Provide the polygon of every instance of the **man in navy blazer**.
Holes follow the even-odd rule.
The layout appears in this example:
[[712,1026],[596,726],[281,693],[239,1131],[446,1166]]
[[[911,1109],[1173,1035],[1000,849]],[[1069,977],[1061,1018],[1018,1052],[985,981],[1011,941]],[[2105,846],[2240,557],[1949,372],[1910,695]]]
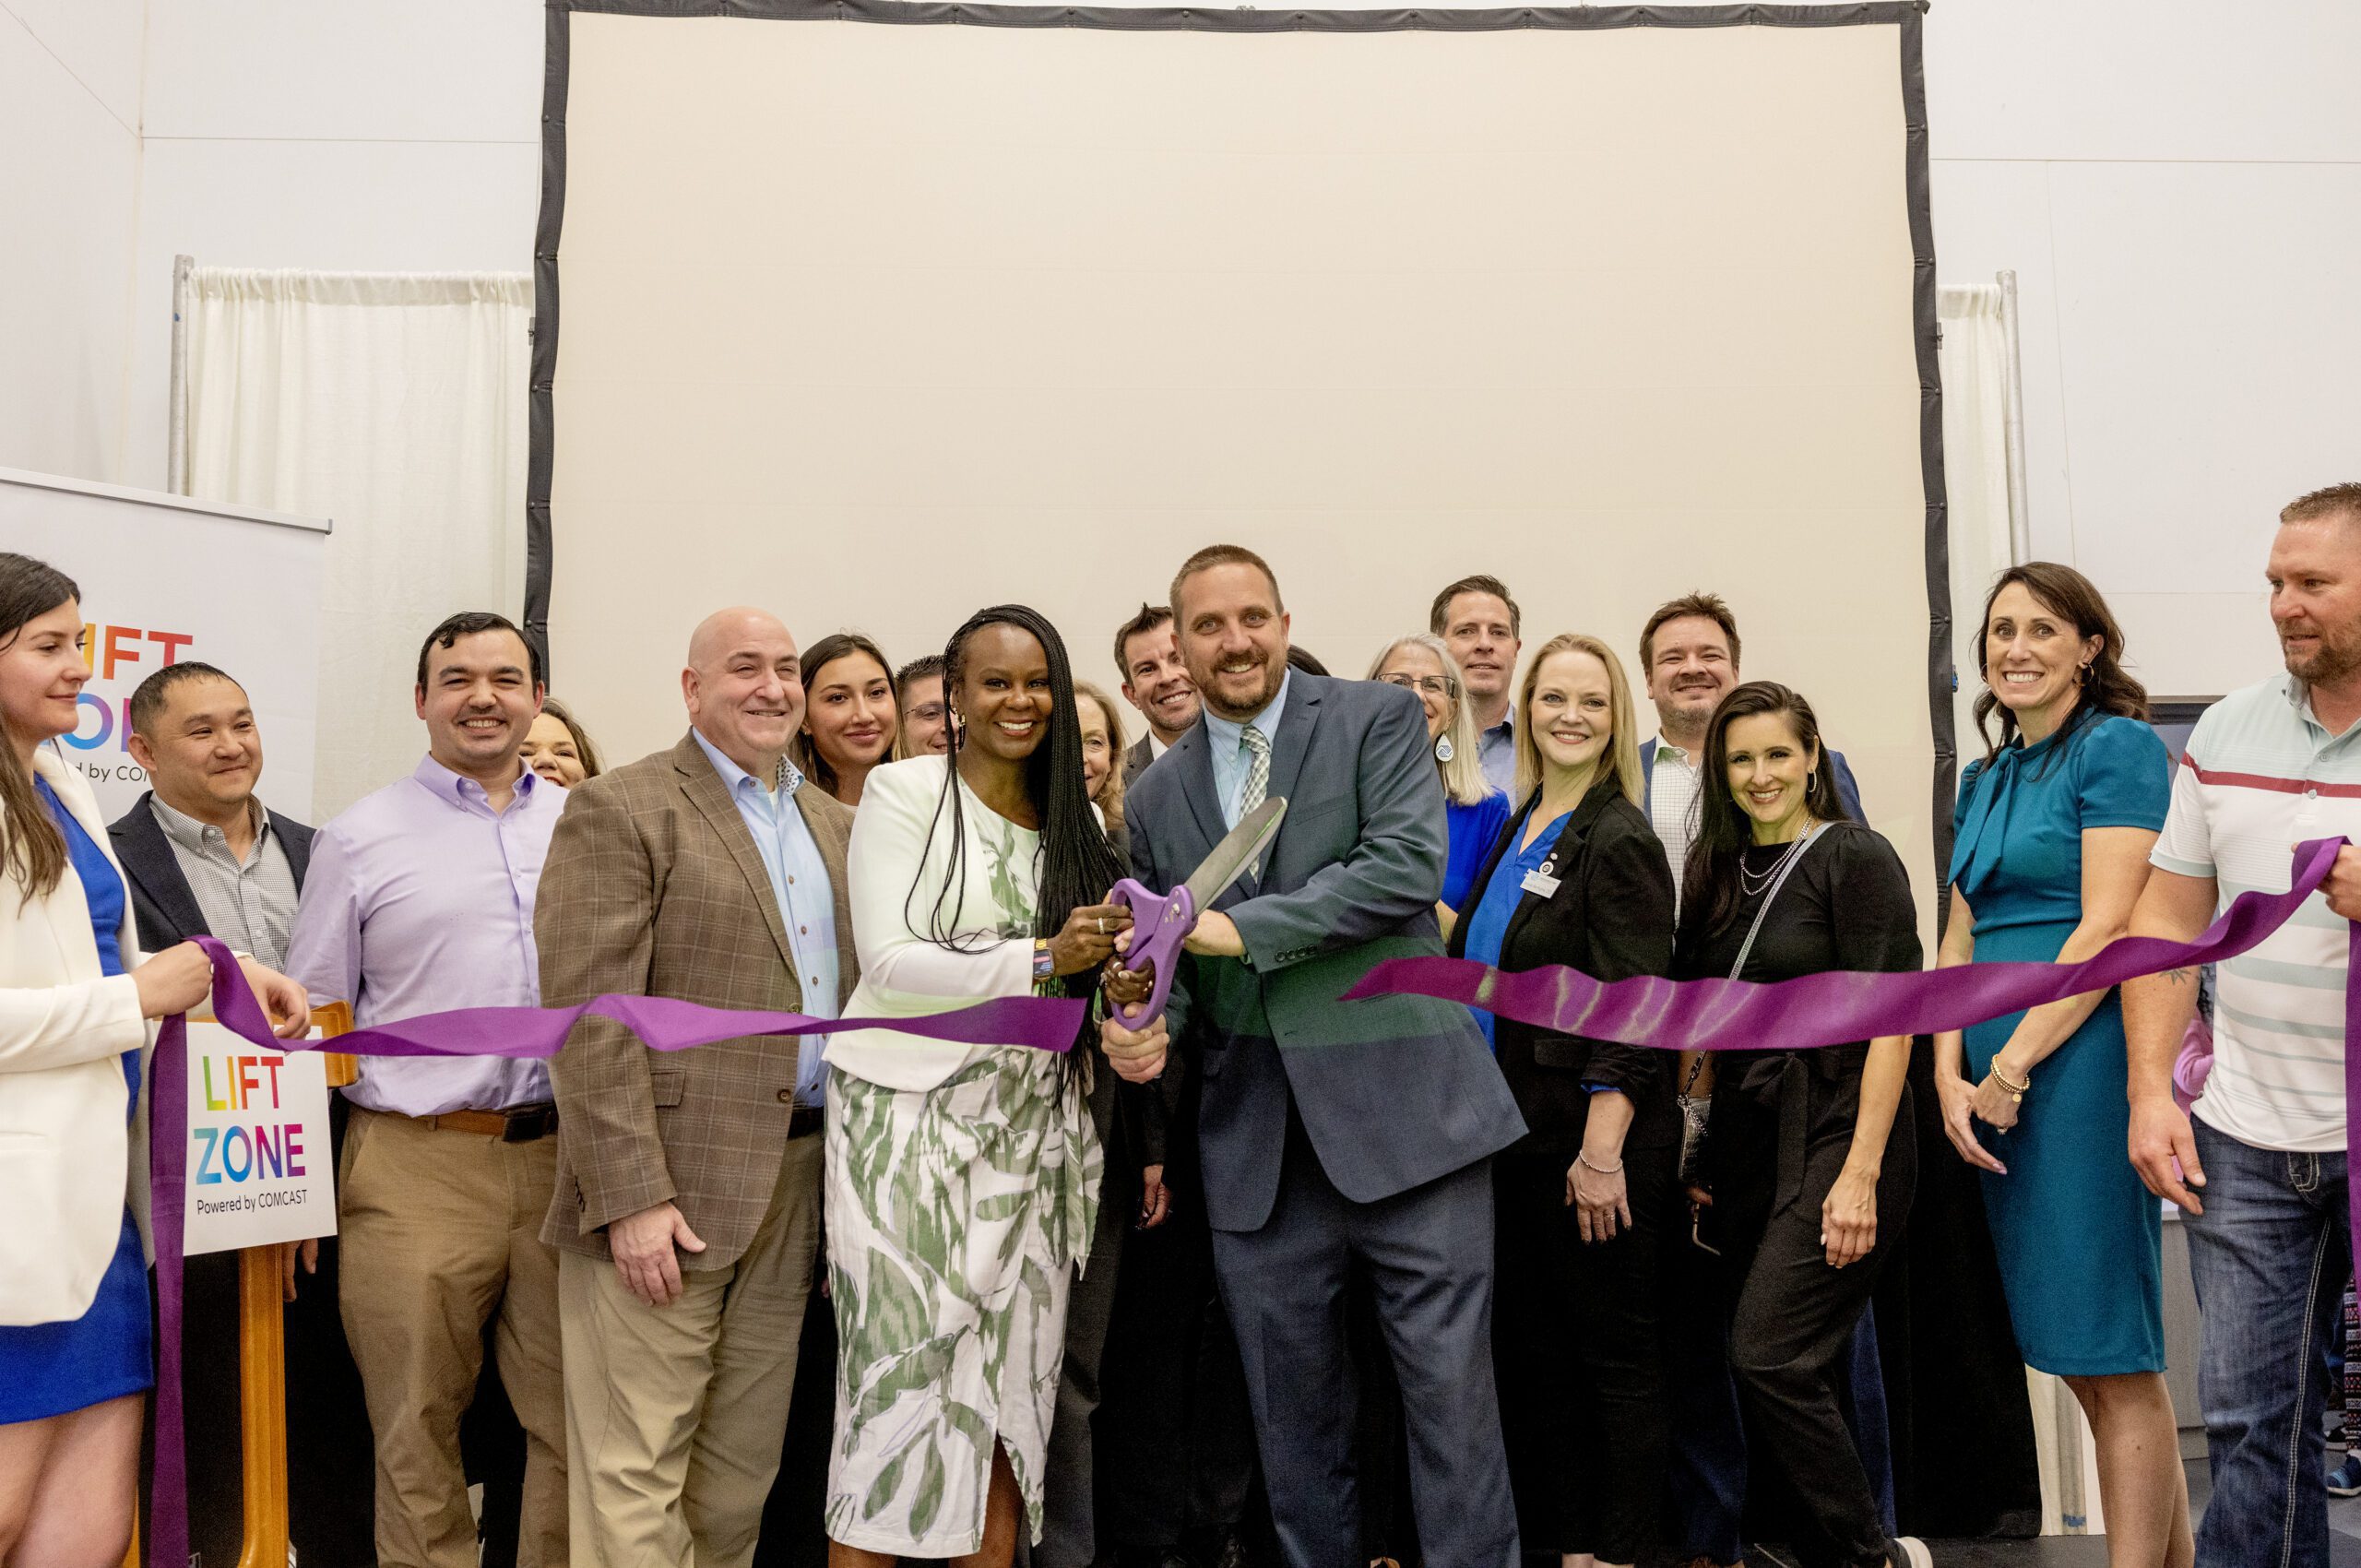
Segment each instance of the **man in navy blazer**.
[[1434,913],[1447,857],[1443,802],[1418,702],[1406,690],[1289,671],[1287,620],[1270,568],[1242,547],[1214,546],[1189,558],[1172,585],[1180,643],[1205,710],[1126,801],[1135,874],[1159,890],[1183,882],[1244,813],[1267,795],[1290,801],[1285,823],[1255,868],[1201,917],[1174,980],[1165,1018],[1142,1033],[1110,1023],[1103,1036],[1120,1072],[1141,1080],[1161,1072],[1168,1039],[1174,1071],[1200,1074],[1199,1144],[1220,1290],[1237,1328],[1278,1539],[1292,1568],[1335,1568],[1361,1560],[1343,1301],[1347,1267],[1358,1256],[1370,1275],[1402,1387],[1424,1558],[1436,1568],[1514,1568],[1519,1555],[1490,1358],[1492,1211],[1488,1160],[1525,1131],[1512,1096],[1465,1007],[1419,997],[1337,1000],[1380,960],[1442,952]]

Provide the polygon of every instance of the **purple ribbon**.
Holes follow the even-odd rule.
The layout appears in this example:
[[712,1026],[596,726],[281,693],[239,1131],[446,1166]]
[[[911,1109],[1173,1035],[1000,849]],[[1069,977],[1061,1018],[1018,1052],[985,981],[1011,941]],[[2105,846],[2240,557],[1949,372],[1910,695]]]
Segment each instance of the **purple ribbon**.
[[[485,1056],[547,1058],[557,1054],[575,1022],[593,1015],[624,1024],[650,1049],[669,1052],[749,1036],[797,1036],[877,1028],[954,1043],[1068,1050],[1080,1031],[1086,1003],[1066,998],[1005,997],[939,1014],[894,1019],[824,1018],[795,1013],[719,1009],[673,998],[606,994],[572,1008],[476,1007],[410,1018],[347,1032],[327,1042],[278,1040],[230,950],[216,939],[198,937],[213,969],[212,1002],[217,1021],[250,1043],[274,1051],[314,1049],[372,1056]],[[164,1019],[152,1060],[150,1099],[151,1210],[159,1301],[159,1361],[148,1561],[156,1568],[181,1568],[189,1559],[182,1376],[182,1336],[186,1144],[186,1028],[184,1015]]]
[[[1908,973],[1832,971],[1769,983],[1715,978],[1681,981],[1648,976],[1605,983],[1560,965],[1509,974],[1470,960],[1436,957],[1393,959],[1375,966],[1344,998],[1414,993],[1460,1003],[1551,1031],[1676,1051],[1802,1050],[1885,1037],[1950,1031],[2160,971],[2225,960],[2248,952],[2282,926],[2319,888],[2346,839],[2307,840],[2295,849],[2291,888],[2284,894],[2241,893],[2196,942],[2126,937],[2078,964],[1995,962]],[[2361,1058],[2350,1051],[2361,1027],[2361,924],[2355,921],[2348,942],[2345,1079],[2348,1129],[2361,1128]],[[2361,1236],[2361,1172],[2354,1159],[2357,1145],[2348,1136],[2349,1220]]]

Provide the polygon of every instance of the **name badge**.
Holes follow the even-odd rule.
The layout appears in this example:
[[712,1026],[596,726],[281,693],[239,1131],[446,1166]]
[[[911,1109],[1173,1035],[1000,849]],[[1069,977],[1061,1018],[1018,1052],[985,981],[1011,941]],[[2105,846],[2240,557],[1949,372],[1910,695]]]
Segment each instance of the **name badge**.
[[1521,885],[1523,892],[1548,897],[1553,897],[1560,885],[1560,879],[1543,870],[1536,870],[1525,873]]

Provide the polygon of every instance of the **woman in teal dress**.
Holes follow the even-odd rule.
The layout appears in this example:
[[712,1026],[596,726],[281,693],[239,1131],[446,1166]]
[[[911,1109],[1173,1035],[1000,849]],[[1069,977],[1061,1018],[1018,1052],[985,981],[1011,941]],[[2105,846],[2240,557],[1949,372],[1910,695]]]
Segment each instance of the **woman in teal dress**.
[[[2015,1333],[2026,1361],[2068,1382],[2092,1426],[2113,1568],[2184,1568],[2193,1558],[2176,1423],[2163,1377],[2160,1207],[2129,1163],[2126,1041],[2118,994],[2095,992],[1937,1037],[1936,1077],[1947,1135],[1964,1159],[1982,1170],[1986,1207]],[[1952,906],[1939,968],[1980,961],[2080,961],[2124,933],[2168,805],[2171,762],[2146,720],[2146,693],[2121,667],[2122,635],[2095,588],[2071,567],[2035,562],[2003,573],[1986,604],[1979,660],[1987,688],[1975,707],[1980,729],[1997,713],[2001,738],[1964,777],[1955,814]]]

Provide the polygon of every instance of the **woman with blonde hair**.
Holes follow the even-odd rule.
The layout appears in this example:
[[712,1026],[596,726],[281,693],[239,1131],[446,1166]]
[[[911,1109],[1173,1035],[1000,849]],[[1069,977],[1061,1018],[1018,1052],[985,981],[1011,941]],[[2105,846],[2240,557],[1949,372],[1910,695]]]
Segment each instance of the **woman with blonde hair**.
[[1443,933],[1451,933],[1477,870],[1509,816],[1512,802],[1493,789],[1482,771],[1473,705],[1467,700],[1460,667],[1441,637],[1421,632],[1395,638],[1373,661],[1368,677],[1408,688],[1420,698],[1446,802],[1449,851],[1442,894],[1437,911]]
[[[1660,1051],[1553,1032],[1477,1011],[1529,1132],[1494,1159],[1496,1210],[1494,1349],[1512,1485],[1525,1550],[1602,1565],[1631,1565],[1655,1535],[1669,1436],[1659,1307],[1659,1268],[1676,1184],[1682,1123]],[[1669,862],[1641,806],[1643,789],[1631,687],[1616,654],[1596,637],[1566,634],[1546,642],[1527,667],[1513,713],[1518,804],[1477,872],[1448,951],[1511,971],[1557,963],[1608,981],[1671,970],[1676,907]]]
[[1117,706],[1103,690],[1087,681],[1076,680],[1074,683],[1081,729],[1086,795],[1101,813],[1109,842],[1128,863],[1127,836],[1123,815],[1124,786],[1122,762],[1126,740]]

